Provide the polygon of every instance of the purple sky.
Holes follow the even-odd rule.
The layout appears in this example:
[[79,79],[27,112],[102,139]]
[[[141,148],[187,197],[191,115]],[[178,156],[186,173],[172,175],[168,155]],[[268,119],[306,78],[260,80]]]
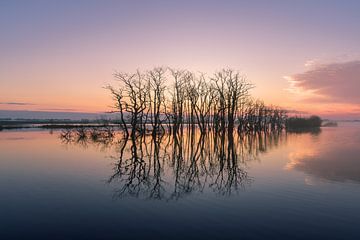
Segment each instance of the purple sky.
[[230,67],[241,71],[257,86],[253,93],[266,102],[301,111],[308,111],[325,115],[360,117],[360,107],[359,94],[354,90],[359,88],[360,34],[360,1],[304,1],[99,1],[26,1],[6,0],[0,2],[0,53],[0,109],[33,110],[49,109],[99,112],[108,110],[112,100],[102,87],[108,83],[113,83],[112,73],[116,70],[131,71],[165,65],[210,73],[224,67]]

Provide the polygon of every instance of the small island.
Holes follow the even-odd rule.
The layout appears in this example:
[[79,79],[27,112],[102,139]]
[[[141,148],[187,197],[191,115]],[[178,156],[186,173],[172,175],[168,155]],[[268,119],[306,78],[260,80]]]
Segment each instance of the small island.
[[316,128],[320,128],[322,124],[322,119],[318,116],[317,116],[314,115],[307,118],[299,117],[291,117],[286,120],[286,129],[290,130],[305,129]]

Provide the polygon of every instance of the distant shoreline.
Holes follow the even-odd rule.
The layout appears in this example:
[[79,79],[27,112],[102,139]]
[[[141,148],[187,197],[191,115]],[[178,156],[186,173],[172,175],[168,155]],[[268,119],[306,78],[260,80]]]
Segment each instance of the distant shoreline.
[[[95,128],[99,127],[100,128],[106,126],[119,127],[119,120],[109,120],[105,121],[97,120],[82,120],[78,121],[74,120],[54,119],[49,119],[45,120],[39,119],[34,119],[12,120],[0,120],[0,130],[25,129],[31,129],[29,128],[36,129],[60,129],[83,128]],[[360,123],[360,120],[341,120],[337,121],[332,121],[330,122],[343,123]],[[332,127],[325,124],[320,127]],[[323,122],[327,122],[326,120]],[[289,130],[292,131],[292,129]]]

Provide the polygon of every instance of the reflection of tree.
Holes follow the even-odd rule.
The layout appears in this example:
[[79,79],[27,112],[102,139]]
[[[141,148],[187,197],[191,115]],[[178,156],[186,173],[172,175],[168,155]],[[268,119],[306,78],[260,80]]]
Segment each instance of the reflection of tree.
[[[113,172],[107,182],[116,187],[113,197],[136,197],[156,199],[177,199],[192,193],[199,193],[209,190],[220,195],[230,195],[243,189],[252,182],[247,172],[247,162],[257,160],[260,154],[266,152],[270,148],[277,146],[285,135],[280,132],[257,132],[245,134],[230,134],[226,131],[211,131],[204,133],[196,128],[192,129],[185,129],[176,133],[154,134],[149,135],[131,134],[112,135],[109,139],[100,135],[96,139],[91,137],[76,137],[81,133],[71,134],[64,132],[60,136],[65,143],[72,143],[82,147],[95,146],[104,149],[115,145],[116,155],[111,157],[115,162]],[[117,142],[114,136],[121,136]],[[81,134],[85,136],[92,134]]]
[[104,151],[112,146],[114,142],[113,141],[115,137],[114,131],[110,127],[106,126],[102,127],[88,129],[84,127],[80,127],[76,129],[66,129],[61,132],[60,137],[63,144],[68,145],[76,145],[81,147],[85,149],[89,147],[89,145],[98,149],[101,151]]
[[218,158],[220,166],[218,174],[216,176],[215,181],[211,185],[214,190],[215,191],[223,195],[231,195],[232,190],[236,190],[240,187],[245,187],[245,185],[249,183],[249,178],[246,171],[239,164],[239,156],[236,151],[236,147],[234,147],[234,142],[233,135],[228,135],[227,144],[226,148],[225,141],[225,137],[221,135],[221,145],[218,149],[220,158]]
[[292,129],[286,131],[292,134],[298,134],[309,133],[315,136],[319,135],[321,133],[321,129],[320,127],[317,127],[313,128],[308,128]]
[[246,170],[247,162],[258,158],[259,153],[266,151],[269,144],[274,145],[278,144],[281,138],[279,134],[275,136],[268,134],[255,134],[251,136],[234,136],[225,132],[221,134],[216,134],[212,132],[204,134],[199,131],[185,131],[175,134],[140,136],[121,140],[113,175],[109,178],[108,182],[117,186],[114,197],[123,197],[127,196],[157,199],[177,199],[192,193],[210,190],[221,195],[229,195],[243,189],[252,182]]
[[131,196],[136,197],[146,194],[150,198],[154,198],[159,199],[163,198],[164,187],[162,186],[164,182],[162,179],[162,162],[165,155],[160,153],[160,148],[161,138],[151,138],[151,142],[144,136],[135,137],[135,136],[129,139],[125,138],[120,141],[119,155],[115,164],[114,173],[108,180],[109,183],[117,182],[121,187],[116,190],[115,197]]

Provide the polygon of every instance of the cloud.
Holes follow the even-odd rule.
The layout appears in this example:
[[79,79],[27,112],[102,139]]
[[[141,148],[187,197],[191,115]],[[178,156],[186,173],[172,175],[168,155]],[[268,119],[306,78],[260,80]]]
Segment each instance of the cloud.
[[311,69],[303,73],[293,75],[285,78],[289,81],[291,86],[288,90],[295,94],[303,95],[303,99],[315,102],[329,102],[360,104],[360,96],[359,92],[360,86],[360,60],[343,62],[325,64],[314,64]]
[[71,108],[40,108],[42,109],[38,109],[36,110],[43,111],[66,111],[75,112],[79,111],[79,110]]
[[36,105],[32,103],[20,102],[0,102],[0,105],[14,105],[21,106],[32,105]]
[[315,59],[311,59],[313,60],[309,60],[305,62],[304,66],[307,67],[312,67],[316,65],[317,64],[317,60]]

